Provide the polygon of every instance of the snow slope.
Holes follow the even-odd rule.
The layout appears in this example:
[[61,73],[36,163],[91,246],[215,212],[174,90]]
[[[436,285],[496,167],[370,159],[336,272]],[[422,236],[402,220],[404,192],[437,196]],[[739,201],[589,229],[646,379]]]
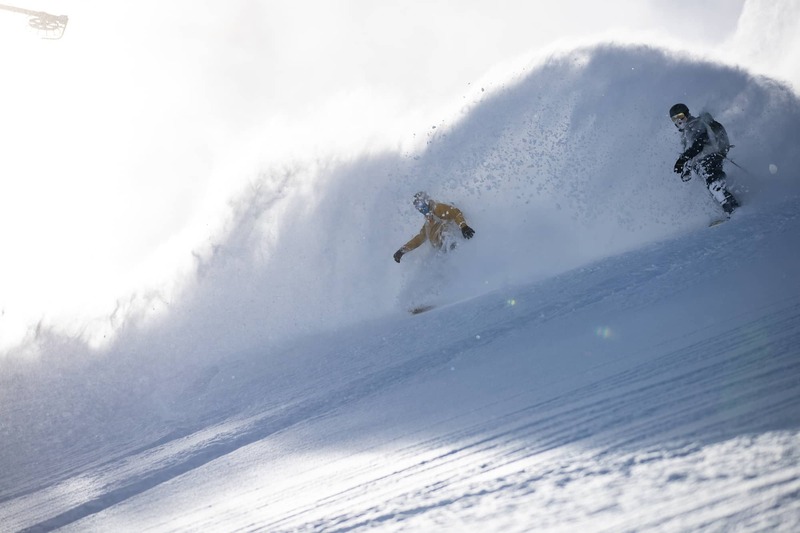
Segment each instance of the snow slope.
[[[599,46],[563,53],[468,98],[459,117],[435,125],[416,151],[303,162],[267,170],[240,201],[226,237],[198,260],[198,277],[158,320],[130,321],[103,352],[42,330],[36,358],[11,353],[0,362],[0,472],[0,523],[7,530],[352,530],[609,530],[796,529],[800,524],[798,452],[800,412],[800,264],[800,149],[800,107],[794,93],[771,80],[648,47]],[[671,173],[678,139],[665,111],[677,100],[711,112],[726,125],[736,147],[731,155],[745,170],[728,165],[730,182],[745,206],[728,224],[707,228],[717,209],[696,179],[685,185]],[[420,248],[395,265],[390,255],[417,231],[421,222],[408,201],[418,188],[462,207],[477,236],[444,259]],[[442,304],[426,314],[411,317],[404,309],[421,299]]]

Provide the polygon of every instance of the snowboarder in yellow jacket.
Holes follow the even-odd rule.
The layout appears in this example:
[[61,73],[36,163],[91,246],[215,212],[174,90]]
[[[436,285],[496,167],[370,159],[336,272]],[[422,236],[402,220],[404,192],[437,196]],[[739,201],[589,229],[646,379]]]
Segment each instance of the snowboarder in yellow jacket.
[[413,204],[418,211],[425,217],[425,222],[419,233],[399,249],[393,256],[395,261],[399,263],[404,254],[419,247],[427,240],[435,248],[440,250],[451,249],[455,246],[455,242],[448,243],[447,239],[450,229],[457,225],[464,239],[471,239],[475,232],[467,223],[461,211],[453,205],[434,201],[424,192],[419,192],[414,195]]

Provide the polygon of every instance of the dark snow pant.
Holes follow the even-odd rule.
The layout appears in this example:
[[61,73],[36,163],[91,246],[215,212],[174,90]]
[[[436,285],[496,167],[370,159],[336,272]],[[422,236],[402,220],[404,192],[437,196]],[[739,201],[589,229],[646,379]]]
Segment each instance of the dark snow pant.
[[726,175],[723,169],[724,155],[717,153],[705,157],[694,165],[695,170],[704,180],[712,196],[718,201],[725,212],[729,214],[740,205],[731,193],[727,190],[726,183]]

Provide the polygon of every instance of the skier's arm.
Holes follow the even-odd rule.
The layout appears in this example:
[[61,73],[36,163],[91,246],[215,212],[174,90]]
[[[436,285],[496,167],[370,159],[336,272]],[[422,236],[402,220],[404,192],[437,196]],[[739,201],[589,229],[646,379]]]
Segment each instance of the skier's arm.
[[[691,175],[684,172],[685,164],[691,159],[699,154],[709,142],[709,137],[707,132],[701,132],[689,148],[682,153],[677,160],[674,166],[674,172],[679,174],[683,177]],[[684,179],[684,181],[688,181],[688,179]]]
[[460,210],[454,206],[442,203],[437,203],[434,207],[433,213],[439,218],[446,220],[452,220],[461,228],[467,225],[465,218]]
[[424,243],[427,239],[427,235],[424,224],[419,233],[405,244],[401,249],[405,253],[415,249]]
[[688,160],[698,155],[704,148],[709,142],[709,138],[708,133],[704,131],[700,133],[693,143],[689,148],[684,151],[681,157],[686,160]]
[[434,208],[434,214],[440,218],[453,221],[458,225],[462,232],[462,236],[466,239],[472,238],[475,232],[467,223],[463,214],[459,209],[454,206],[447,204],[436,204]]
[[398,263],[400,262],[402,256],[406,253],[418,247],[422,244],[427,240],[427,234],[425,230],[425,226],[424,224],[419,234],[418,234],[399,249],[395,253],[393,256],[394,260]]
[[425,230],[425,226],[424,224],[419,233],[405,244],[394,254],[394,260],[399,263],[402,256],[406,253],[410,251],[415,249],[424,243],[427,239],[427,234]]

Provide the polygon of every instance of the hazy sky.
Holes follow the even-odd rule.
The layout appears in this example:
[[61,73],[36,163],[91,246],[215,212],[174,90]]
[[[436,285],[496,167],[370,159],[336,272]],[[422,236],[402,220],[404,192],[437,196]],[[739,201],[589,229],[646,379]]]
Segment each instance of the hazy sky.
[[115,300],[190,264],[191,250],[209,241],[229,198],[267,165],[293,157],[308,157],[320,151],[347,153],[369,146],[382,148],[436,123],[492,70],[530,57],[557,41],[564,43],[600,36],[678,43],[691,50],[712,50],[735,32],[744,0],[634,0],[534,2],[522,0],[380,0],[250,1],[144,0],[133,3],[102,0],[8,0],[5,4],[70,17],[62,40],[42,40],[21,15],[0,10],[0,67],[3,71],[0,176],[0,343],[21,330],[24,321],[113,311]]

